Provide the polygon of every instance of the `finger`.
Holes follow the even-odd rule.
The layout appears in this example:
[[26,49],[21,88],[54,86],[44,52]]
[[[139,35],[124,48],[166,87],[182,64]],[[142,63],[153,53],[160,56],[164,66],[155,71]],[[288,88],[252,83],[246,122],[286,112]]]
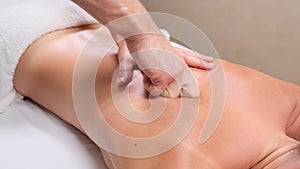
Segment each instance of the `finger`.
[[[158,79],[155,77],[152,76],[153,79],[148,78],[150,77],[145,76],[144,79],[144,85],[146,89],[150,94],[151,95],[155,97],[160,96],[166,97],[169,98],[175,98],[180,96],[181,88],[180,84],[170,76],[166,73],[165,75],[164,72],[153,72],[153,70],[146,70],[148,71],[152,71],[151,73],[155,74],[153,75],[163,74],[165,81],[167,78],[167,81],[172,81],[169,83],[163,83],[162,78]],[[162,76],[162,75],[160,76],[161,78]],[[150,74],[149,72],[148,74]],[[159,76],[157,77],[158,78]]]
[[194,98],[199,96],[199,90],[197,85],[195,84],[197,83],[191,83],[183,85],[180,91],[180,96],[183,97]]
[[149,93],[151,95],[155,97],[157,97],[161,95],[162,93],[163,95],[163,90],[158,87],[159,86],[154,86],[151,81],[147,76],[144,76],[143,83],[145,88]]
[[[172,45],[183,58],[185,58],[185,60],[189,66],[190,66],[202,69],[207,69],[209,70],[214,68],[215,66],[214,62],[214,58],[212,57],[202,55],[189,49],[188,48],[178,44],[174,42],[171,42]],[[188,57],[192,57],[196,59],[192,60],[194,59],[189,59]]]
[[119,65],[125,58],[129,58],[130,57],[130,53],[128,52],[126,48],[127,48],[126,46],[126,42],[123,40],[121,41],[118,43],[117,42],[118,48],[118,57]]
[[198,54],[199,57],[203,60],[207,62],[214,62],[215,59],[212,57]]
[[125,41],[122,41],[118,44],[119,48],[118,54],[119,66],[118,82],[118,86],[123,86],[127,84],[132,80],[133,74],[133,68],[135,64],[135,63],[129,52],[127,48],[126,43]]
[[159,89],[164,90],[168,85],[174,81],[174,78],[169,74],[163,71],[157,69],[151,68],[152,69],[147,69],[143,70],[143,72],[150,80],[153,85],[158,87]]
[[159,89],[159,87],[158,86],[154,86],[152,83],[150,86],[150,92],[149,90],[150,95],[155,96],[153,97],[157,97],[163,94],[163,90]]
[[212,57],[202,55],[195,52],[194,52],[179,48],[176,47],[177,52],[183,57],[185,61],[189,66],[197,68],[210,70],[214,68],[215,67],[214,58]]
[[181,90],[179,84],[175,81],[171,83],[168,87],[164,89],[162,96],[164,97],[171,98],[175,98],[180,96],[181,94],[180,95]]
[[133,70],[134,64],[132,64],[133,62],[129,59],[124,59],[119,65],[119,69],[118,82],[118,86],[123,86],[127,84],[132,80],[133,74]]

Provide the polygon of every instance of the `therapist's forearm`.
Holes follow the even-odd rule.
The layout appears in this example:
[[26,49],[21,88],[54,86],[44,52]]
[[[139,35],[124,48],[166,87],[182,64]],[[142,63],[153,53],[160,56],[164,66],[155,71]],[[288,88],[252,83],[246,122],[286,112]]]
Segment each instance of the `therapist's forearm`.
[[101,23],[106,24],[120,17],[125,16],[132,14],[139,13],[145,13],[147,12],[141,3],[137,0],[71,0],[74,2],[78,5],[84,9],[89,13],[96,19],[101,22]]
[[[147,29],[146,31],[153,31],[157,32],[157,27],[155,24],[147,14],[147,12],[143,5],[137,0],[71,0],[85,10],[102,24],[107,24],[119,18],[126,16],[137,14],[144,14],[141,19],[136,17],[132,17],[126,18],[126,24],[120,25],[121,24],[110,25],[110,30],[120,34],[128,33],[130,31],[143,32]],[[142,25],[140,21],[143,21]]]

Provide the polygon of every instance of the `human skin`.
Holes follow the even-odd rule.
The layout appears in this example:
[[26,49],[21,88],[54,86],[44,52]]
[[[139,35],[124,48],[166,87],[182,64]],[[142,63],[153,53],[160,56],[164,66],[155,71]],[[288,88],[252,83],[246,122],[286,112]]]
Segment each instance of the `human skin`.
[[[71,0],[73,1],[101,23],[108,27],[119,47],[118,57],[120,61],[119,78],[119,85],[124,85],[131,81],[132,73],[132,67],[136,64],[131,64],[134,62],[141,67],[145,66],[151,68],[147,69],[143,69],[143,73],[149,78],[148,85],[144,87],[154,96],[158,96],[162,94],[166,97],[176,97],[180,96],[185,97],[197,97],[198,93],[192,92],[197,86],[192,84],[193,79],[189,78],[192,75],[187,71],[187,66],[180,61],[182,57],[174,48],[170,43],[161,33],[158,27],[152,19],[149,14],[139,0]],[[163,55],[159,53],[154,55],[150,52],[148,57],[143,57],[143,55],[133,55],[129,57],[121,51],[127,50],[131,54],[141,50],[153,49],[154,48],[167,51],[174,57],[172,63]],[[178,84],[183,90],[177,90],[173,88],[174,84]],[[151,62],[156,64],[155,67],[161,69],[151,69],[152,65],[147,65]],[[177,79],[183,79],[178,83]],[[165,93],[173,93],[170,95]],[[162,70],[166,70],[168,73]]]
[[[300,88],[293,84],[279,80],[249,68],[224,61],[221,61],[224,69],[226,96],[224,111],[221,121],[212,136],[203,145],[198,142],[200,134],[210,110],[213,99],[210,79],[214,76],[214,72],[210,78],[207,71],[191,68],[201,93],[200,97],[198,113],[195,123],[188,135],[180,143],[170,150],[162,154],[150,158],[136,159],[117,156],[102,150],[106,162],[109,168],[126,169],[181,169],[185,168],[192,169],[243,169],[247,168],[262,169],[271,169],[275,168],[284,169],[300,169],[299,156],[299,146],[300,134],[299,130],[300,94]],[[22,94],[48,109],[70,124],[85,132],[78,121],[74,108],[72,97],[72,78],[77,58],[87,41],[94,33],[98,26],[83,26],[54,32],[42,37],[31,45],[26,51],[18,64],[14,80],[15,88]],[[116,50],[112,50],[105,56],[98,69],[95,84],[95,91],[98,105],[103,115],[109,124],[119,132],[128,136],[144,138],[159,134],[171,126],[178,114],[180,109],[181,98],[167,99],[166,108],[160,118],[149,124],[137,124],[124,119],[118,112],[114,104],[111,94],[111,80],[118,63],[116,55]],[[144,110],[149,107],[148,93],[143,86],[142,80],[143,76],[140,72],[136,70],[133,81],[129,84],[130,98],[136,109]],[[109,35],[97,38],[98,45],[105,44]],[[219,66],[212,71],[222,71]]]

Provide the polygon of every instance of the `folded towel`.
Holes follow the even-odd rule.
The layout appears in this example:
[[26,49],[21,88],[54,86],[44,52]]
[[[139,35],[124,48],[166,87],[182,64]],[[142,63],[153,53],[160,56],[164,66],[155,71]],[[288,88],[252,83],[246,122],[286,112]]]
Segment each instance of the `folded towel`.
[[13,79],[16,67],[21,56],[30,44],[31,44],[41,36],[53,31],[66,28],[83,25],[97,23],[97,21],[83,10],[79,7],[69,0],[12,0],[8,1],[4,0],[0,0],[0,24],[1,22],[0,31],[0,113],[4,111],[7,107],[15,102],[18,98],[22,98],[15,90],[13,86]]

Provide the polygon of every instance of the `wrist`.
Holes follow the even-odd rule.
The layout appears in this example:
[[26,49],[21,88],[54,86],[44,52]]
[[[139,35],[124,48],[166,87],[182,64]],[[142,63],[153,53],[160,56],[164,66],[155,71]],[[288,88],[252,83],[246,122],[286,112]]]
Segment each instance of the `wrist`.
[[[111,22],[106,25],[110,30],[111,32],[116,33],[121,36],[121,38],[125,39],[133,37],[132,39],[134,39],[137,37],[143,37],[145,33],[146,34],[151,34],[149,35],[157,34],[161,34],[160,30],[151,17],[148,13],[134,13],[118,18]],[[143,36],[138,36],[141,35]]]
[[140,34],[129,37],[125,39],[127,45],[130,52],[131,53],[133,53],[140,50],[154,48],[161,48],[162,46],[166,46],[164,41],[167,41],[163,34],[159,33],[143,33],[145,34]]

